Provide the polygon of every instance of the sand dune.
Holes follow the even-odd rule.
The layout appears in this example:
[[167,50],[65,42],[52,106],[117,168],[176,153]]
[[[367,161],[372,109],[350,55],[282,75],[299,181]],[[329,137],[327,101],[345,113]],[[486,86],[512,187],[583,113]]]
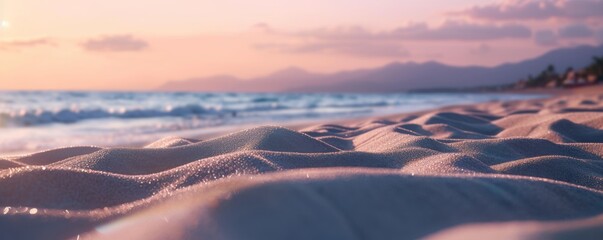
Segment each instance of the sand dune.
[[603,96],[565,96],[542,100],[499,102],[454,107],[352,123],[310,126],[299,131],[269,126],[250,129],[216,138],[204,140],[169,137],[139,148],[70,147],[0,160],[0,239],[48,239],[81,238],[88,239],[411,239],[425,237],[436,239],[478,239],[486,234],[504,239],[522,239],[560,237],[585,239],[602,237],[603,215]]
[[549,221],[545,222],[531,221],[517,221],[501,223],[471,224],[464,225],[434,234],[426,238],[432,240],[442,239],[465,240],[479,240],[484,239],[484,236],[488,236],[488,239],[566,239],[600,239],[603,234],[603,215],[599,215],[595,217],[582,219],[563,221]]

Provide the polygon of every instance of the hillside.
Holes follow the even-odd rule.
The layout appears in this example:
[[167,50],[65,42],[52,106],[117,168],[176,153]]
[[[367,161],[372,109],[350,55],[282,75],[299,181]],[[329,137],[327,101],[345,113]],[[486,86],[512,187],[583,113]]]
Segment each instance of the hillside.
[[230,76],[217,76],[168,82],[158,89],[165,91],[254,92],[381,92],[404,91],[435,88],[461,88],[510,84],[552,64],[559,69],[570,67],[580,68],[586,66],[591,60],[592,56],[603,55],[603,45],[599,46],[583,46],[553,50],[539,57],[515,63],[508,63],[493,67],[467,66],[460,67],[447,65],[435,62],[416,63],[412,62],[404,63],[394,62],[379,68],[347,71],[328,74],[317,74],[293,67],[282,70],[266,76],[252,79],[240,79]]

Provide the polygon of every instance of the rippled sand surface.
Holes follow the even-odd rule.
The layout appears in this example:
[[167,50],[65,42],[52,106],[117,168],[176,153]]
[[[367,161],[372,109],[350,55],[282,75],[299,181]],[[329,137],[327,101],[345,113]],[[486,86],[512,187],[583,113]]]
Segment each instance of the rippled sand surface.
[[259,127],[207,140],[176,138],[162,139],[143,148],[117,148],[75,147],[56,149],[25,156],[0,160],[0,237],[6,239],[279,239],[411,239],[423,237],[437,239],[480,239],[484,237],[506,239],[534,239],[558,237],[572,239],[603,239],[603,95],[576,96],[537,100],[500,102],[444,108],[432,111],[340,125],[330,124],[314,126],[298,131],[273,126]]

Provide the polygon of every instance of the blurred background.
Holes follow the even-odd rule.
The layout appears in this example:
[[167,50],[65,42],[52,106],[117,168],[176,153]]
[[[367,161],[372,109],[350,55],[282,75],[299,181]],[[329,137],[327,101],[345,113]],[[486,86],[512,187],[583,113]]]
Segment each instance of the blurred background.
[[371,1],[350,0],[318,1],[218,1],[117,0],[95,1],[67,0],[44,1],[24,0],[0,0],[0,133],[0,152],[11,153],[74,145],[111,145],[147,142],[166,135],[197,136],[202,132],[220,131],[227,127],[260,124],[288,124],[318,120],[369,116],[411,111],[453,104],[538,97],[549,92],[523,92],[524,89],[559,89],[600,84],[603,73],[603,0],[516,0],[494,1],[475,0]]

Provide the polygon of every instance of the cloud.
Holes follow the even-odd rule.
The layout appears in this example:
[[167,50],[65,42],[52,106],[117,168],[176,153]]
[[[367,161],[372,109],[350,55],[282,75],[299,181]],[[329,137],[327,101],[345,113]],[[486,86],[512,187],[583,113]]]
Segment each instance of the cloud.
[[464,41],[476,41],[506,39],[529,39],[532,35],[532,30],[522,25],[512,24],[495,25],[491,24],[476,24],[459,21],[448,21],[438,27],[431,27],[424,23],[417,23],[385,31],[371,31],[360,26],[347,26],[331,28],[320,28],[295,32],[281,31],[273,28],[266,24],[258,24],[253,28],[264,33],[287,38],[289,43],[267,43],[253,45],[256,49],[277,51],[285,53],[326,53],[346,55],[361,57],[407,57],[411,55],[409,51],[400,46],[406,41],[447,41],[451,40]]
[[104,36],[99,38],[93,39],[88,40],[82,44],[83,48],[89,51],[106,52],[124,52],[141,51],[148,48],[149,44],[145,41],[134,37],[130,35],[114,35],[110,36]]
[[560,28],[559,31],[559,37],[564,38],[589,38],[594,36],[594,31],[587,26],[582,24],[572,24],[574,25],[570,25]]
[[475,6],[459,13],[476,19],[495,20],[541,20],[554,18],[573,19],[603,18],[603,0],[508,0],[498,3]]
[[399,39],[428,40],[454,40],[471,41],[490,40],[512,38],[530,38],[532,33],[529,28],[521,25],[514,24],[496,25],[476,24],[464,22],[448,21],[436,28],[430,28],[425,24],[417,24],[396,29],[392,33],[393,36]]
[[258,31],[264,33],[270,33],[274,32],[274,31],[271,26],[266,23],[262,22],[261,22],[252,26],[252,30]]
[[599,43],[599,44],[603,44],[603,28],[598,30],[597,30],[595,34],[595,37]]
[[36,38],[34,39],[15,40],[7,41],[0,41],[0,50],[16,50],[20,49],[27,48],[42,46],[54,46],[56,45],[51,39],[47,38]]
[[490,45],[483,43],[476,48],[472,49],[470,49],[470,53],[477,55],[485,55],[491,53],[493,49],[492,48]]
[[495,25],[491,24],[477,24],[460,21],[448,21],[437,27],[430,27],[424,23],[419,23],[411,24],[388,31],[376,32],[371,31],[359,26],[354,26],[331,28],[323,28],[293,33],[286,33],[289,35],[323,40],[340,41],[386,41],[409,40],[427,40],[431,41],[448,40],[475,41],[514,38],[527,38],[531,37],[531,30],[527,27],[516,24]]
[[346,41],[368,41],[378,39],[386,39],[390,37],[387,32],[383,33],[378,33],[372,32],[360,26],[339,26],[341,27],[327,28],[321,28],[309,30],[302,31],[295,33],[290,33],[290,35],[300,37],[304,37],[324,40],[339,41],[345,40]]
[[391,43],[382,43],[378,44],[370,42],[358,41],[346,41],[342,42],[338,41],[325,41],[321,42],[316,42],[296,44],[277,44],[273,43],[267,44],[256,44],[254,47],[261,50],[273,50],[285,53],[327,53],[361,57],[373,57],[377,58],[384,57],[408,57],[411,55],[409,51],[397,44]]
[[548,30],[542,30],[535,32],[535,34],[534,39],[536,44],[542,46],[554,46],[558,44],[558,40],[557,36],[554,31]]

